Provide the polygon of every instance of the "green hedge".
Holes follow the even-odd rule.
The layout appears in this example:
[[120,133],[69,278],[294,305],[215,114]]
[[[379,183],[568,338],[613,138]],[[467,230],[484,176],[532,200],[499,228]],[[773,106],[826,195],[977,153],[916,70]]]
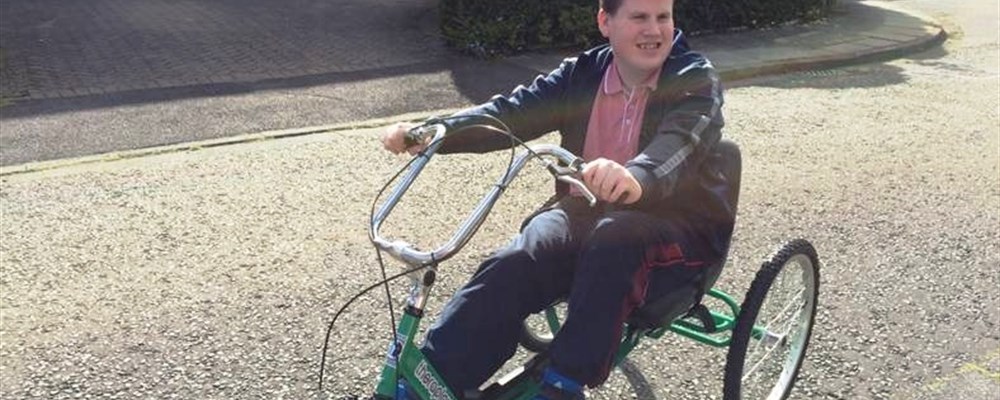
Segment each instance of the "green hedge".
[[[489,57],[547,48],[584,47],[599,43],[603,40],[596,27],[597,0],[440,0],[441,30],[446,42],[459,50],[480,56]],[[675,19],[677,26],[692,35],[744,28],[759,28],[797,21],[810,21],[825,17],[836,0],[675,0]]]

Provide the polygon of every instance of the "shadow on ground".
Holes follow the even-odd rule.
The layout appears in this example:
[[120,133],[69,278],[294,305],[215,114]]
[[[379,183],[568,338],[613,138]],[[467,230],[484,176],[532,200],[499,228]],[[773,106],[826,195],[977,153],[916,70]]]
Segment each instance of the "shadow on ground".
[[[806,88],[827,90],[831,89],[874,88],[905,84],[909,82],[909,78],[905,69],[887,61],[883,60],[860,64],[816,70],[793,72],[781,75],[760,77],[731,82],[728,87],[765,87],[785,89],[797,89]],[[901,58],[922,66],[949,69],[959,71],[966,67],[942,61],[949,55],[947,50],[941,47],[935,47],[925,51]]]
[[[33,100],[15,100],[8,106],[0,109],[0,115],[4,118],[23,118],[33,116],[180,100],[243,95],[271,91],[291,92],[299,89],[320,88],[321,95],[334,99],[340,97],[337,91],[350,85],[357,87],[368,82],[403,76],[415,76],[414,81],[420,80],[419,76],[441,73],[450,75],[459,96],[473,103],[481,102],[498,93],[505,93],[518,84],[528,82],[536,73],[528,69],[501,62],[484,61],[453,54],[445,61],[433,61],[403,66],[342,73],[328,73],[308,76],[245,82],[217,83],[191,86],[135,90],[64,98]],[[379,116],[388,116],[440,108],[455,107],[454,101],[437,104],[416,101],[410,106],[386,110]],[[416,85],[406,88],[396,87],[396,95],[402,98],[411,95],[419,99],[424,93],[409,93]],[[362,103],[373,100],[360,97],[345,96],[348,100]],[[379,89],[374,83],[371,90]],[[380,106],[373,104],[373,109]]]
[[626,359],[619,367],[626,378],[635,394],[635,398],[642,399],[656,399],[656,396],[651,385],[644,375],[641,369],[635,363],[628,359]]

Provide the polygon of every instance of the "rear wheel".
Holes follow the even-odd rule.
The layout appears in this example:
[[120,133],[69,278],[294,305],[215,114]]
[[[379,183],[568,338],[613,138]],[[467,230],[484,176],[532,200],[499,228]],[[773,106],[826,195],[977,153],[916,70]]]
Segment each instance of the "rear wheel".
[[785,244],[759,270],[746,295],[734,328],[727,358],[724,381],[724,400],[755,399],[777,400],[786,398],[794,384],[806,352],[814,321],[819,289],[819,261],[814,247],[807,241],[799,239]]

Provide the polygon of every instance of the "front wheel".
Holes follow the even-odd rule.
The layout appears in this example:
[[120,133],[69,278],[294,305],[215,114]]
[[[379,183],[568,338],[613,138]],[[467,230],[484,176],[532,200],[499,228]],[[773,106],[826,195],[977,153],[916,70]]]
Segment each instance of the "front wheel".
[[724,400],[755,399],[777,400],[786,398],[794,384],[805,355],[814,322],[819,290],[819,263],[816,249],[807,241],[799,239],[786,243],[758,271],[745,297],[733,331],[725,369],[724,384]]
[[567,304],[563,301],[559,301],[546,308],[543,312],[529,316],[523,323],[519,341],[522,347],[532,352],[539,353],[547,351],[553,338],[560,328],[565,319],[567,312]]

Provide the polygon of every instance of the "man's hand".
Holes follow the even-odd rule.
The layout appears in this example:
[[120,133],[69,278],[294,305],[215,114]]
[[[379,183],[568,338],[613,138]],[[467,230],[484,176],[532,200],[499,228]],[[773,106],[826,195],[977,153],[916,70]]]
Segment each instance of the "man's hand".
[[400,154],[405,151],[412,155],[414,155],[426,148],[426,144],[423,143],[407,147],[405,143],[405,134],[418,124],[402,122],[386,127],[385,131],[381,138],[383,145],[386,150],[395,154]]
[[611,203],[632,204],[639,200],[642,194],[642,189],[639,183],[631,173],[622,165],[614,161],[603,158],[599,158],[586,164],[582,172],[583,182],[594,194],[599,200]]

